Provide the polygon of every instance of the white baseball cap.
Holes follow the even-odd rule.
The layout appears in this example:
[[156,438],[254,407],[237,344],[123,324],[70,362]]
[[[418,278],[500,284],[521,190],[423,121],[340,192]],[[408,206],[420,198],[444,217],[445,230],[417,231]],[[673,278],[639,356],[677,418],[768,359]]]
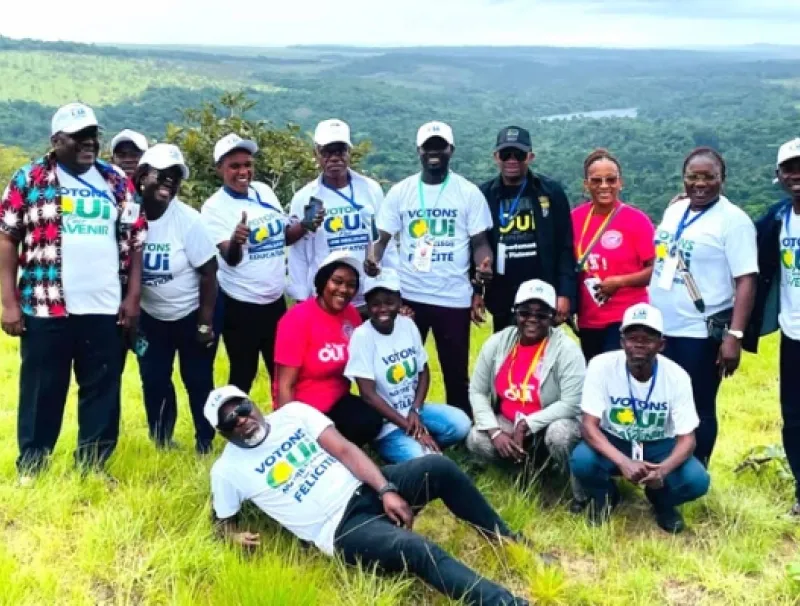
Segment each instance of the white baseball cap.
[[147,151],[149,147],[146,137],[141,133],[128,129],[124,129],[113,137],[110,143],[110,150],[113,152],[118,145],[124,142],[132,142],[136,148],[143,152]]
[[365,296],[373,290],[382,289],[388,290],[393,292],[400,293],[401,291],[400,279],[396,271],[392,268],[383,268],[377,276],[373,277],[370,276],[366,277],[364,285],[364,294]]
[[425,124],[420,127],[417,134],[416,141],[417,147],[421,147],[426,142],[430,139],[435,137],[439,137],[443,139],[450,145],[454,145],[454,138],[452,128],[445,123],[437,121],[433,121]]
[[80,103],[70,103],[59,108],[53,116],[51,123],[51,134],[54,135],[60,132],[71,134],[78,132],[88,127],[94,126],[98,126],[98,122],[94,112],[90,107]]
[[523,282],[518,289],[515,297],[514,304],[519,305],[527,301],[536,300],[544,303],[552,309],[556,309],[556,292],[552,285],[541,280],[535,279]]
[[338,119],[330,119],[320,122],[317,126],[314,133],[314,143],[320,147],[339,142],[347,144],[349,148],[352,147],[350,136],[350,129],[347,123]]
[[180,149],[176,145],[164,143],[158,143],[144,153],[139,161],[139,166],[146,164],[159,170],[166,169],[175,166],[179,166],[182,170],[184,180],[188,178],[190,173]]
[[785,162],[800,157],[800,138],[795,138],[781,145],[778,152],[776,166],[779,167]]
[[251,140],[246,140],[233,133],[231,133],[222,138],[215,144],[214,151],[214,160],[215,164],[219,163],[222,158],[233,150],[240,149],[246,150],[251,154],[255,154],[258,150],[258,146],[256,142]]
[[214,389],[210,392],[203,409],[204,415],[213,428],[217,428],[219,424],[219,409],[227,402],[235,398],[248,399],[247,394],[237,387],[233,385],[228,385]]
[[628,328],[634,326],[645,326],[661,334],[664,332],[662,315],[660,311],[652,305],[645,303],[639,303],[629,307],[624,313],[620,331],[623,332]]
[[331,252],[320,264],[316,274],[325,267],[335,263],[343,263],[348,265],[354,269],[360,277],[363,265],[361,261],[356,257],[352,251],[344,249]]

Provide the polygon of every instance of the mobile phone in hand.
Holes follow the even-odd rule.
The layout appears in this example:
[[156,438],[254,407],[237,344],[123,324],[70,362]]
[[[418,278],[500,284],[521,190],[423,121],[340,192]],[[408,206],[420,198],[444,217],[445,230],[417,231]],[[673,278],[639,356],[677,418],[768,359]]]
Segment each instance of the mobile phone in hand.
[[316,227],[314,225],[314,220],[319,211],[324,207],[323,201],[318,198],[312,196],[309,201],[309,202],[304,208],[304,217],[301,223],[307,231],[316,231]]

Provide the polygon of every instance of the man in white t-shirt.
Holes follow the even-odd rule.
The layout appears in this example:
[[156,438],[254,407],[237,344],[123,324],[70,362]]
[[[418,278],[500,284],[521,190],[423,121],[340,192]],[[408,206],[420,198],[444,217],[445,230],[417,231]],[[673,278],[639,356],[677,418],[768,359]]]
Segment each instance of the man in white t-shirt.
[[231,385],[213,390],[203,410],[207,419],[229,443],[211,469],[212,505],[219,535],[241,546],[252,547],[260,544],[260,535],[239,529],[236,518],[244,501],[250,501],[301,540],[313,543],[329,557],[337,553],[347,562],[379,567],[386,572],[411,572],[442,593],[472,604],[501,605],[528,604],[503,588],[479,576],[425,537],[411,531],[415,514],[431,501],[439,498],[457,516],[494,540],[523,538],[511,532],[466,475],[449,459],[442,456],[428,456],[380,469],[358,447],[344,439],[326,416],[306,404],[291,402],[265,417],[243,392]]
[[274,374],[274,346],[277,323],[286,311],[284,296],[286,283],[285,248],[303,236],[305,229],[298,221],[289,221],[271,187],[254,179],[254,155],[259,150],[256,142],[242,139],[237,134],[230,134],[217,141],[214,150],[214,163],[224,185],[202,205],[201,215],[218,248],[218,276],[223,308],[223,324],[222,333],[230,363],[229,382],[248,393],[256,374],[260,354],[270,376]]
[[449,169],[449,163],[455,148],[452,129],[446,123],[430,122],[419,128],[416,140],[422,171],[405,179],[391,188],[377,216],[380,237],[365,265],[367,275],[377,275],[386,248],[394,236],[399,234],[400,258],[398,267],[403,299],[414,310],[414,318],[424,341],[431,329],[435,337],[445,385],[447,402],[471,416],[468,394],[468,368],[471,311],[473,290],[469,274],[471,256],[477,269],[476,282],[490,281],[493,256],[486,233],[492,226],[492,219],[485,197],[475,185]]
[[664,347],[663,320],[659,309],[641,302],[626,309],[621,328],[622,351],[607,352],[596,357],[588,365],[581,406],[583,440],[573,451],[570,463],[571,471],[590,495],[589,520],[596,524],[603,523],[619,500],[619,493],[611,478],[617,474],[642,487],[653,507],[657,523],[664,530],[671,533],[681,532],[685,525],[677,506],[700,497],[707,492],[710,481],[707,471],[692,454],[695,446],[694,432],[700,422],[694,404],[689,376],[680,366],[660,354]]
[[[374,224],[374,218],[384,199],[383,191],[377,182],[350,169],[350,154],[352,146],[349,127],[343,120],[329,119],[318,123],[314,135],[315,155],[322,171],[318,177],[296,192],[291,202],[289,214],[299,220],[304,219],[312,199],[322,202],[320,229],[309,231],[288,249],[288,294],[297,301],[302,301],[315,294],[313,281],[321,262],[334,250],[347,250],[363,262],[377,234]],[[366,318],[363,288],[352,302]],[[396,246],[391,246],[386,255],[390,265],[397,263]]]
[[[20,399],[18,429],[20,455],[16,465],[26,482],[44,466],[59,437],[72,369],[79,387],[78,404],[79,434],[75,461],[83,466],[102,465],[114,450],[119,432],[120,398],[120,372],[123,333],[134,330],[139,313],[142,248],[146,235],[146,221],[132,195],[127,178],[119,169],[99,160],[99,126],[92,109],[78,102],[61,107],[53,117],[51,128],[53,151],[18,170],[0,201],[0,285],[2,289],[2,328],[7,334],[21,337]],[[123,298],[121,281],[127,281],[127,292]]]

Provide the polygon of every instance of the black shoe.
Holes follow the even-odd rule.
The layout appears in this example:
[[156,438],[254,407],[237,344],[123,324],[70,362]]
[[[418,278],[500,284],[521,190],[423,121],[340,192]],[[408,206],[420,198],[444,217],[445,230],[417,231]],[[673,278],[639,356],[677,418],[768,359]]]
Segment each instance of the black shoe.
[[197,442],[195,446],[196,453],[200,455],[206,455],[212,452],[212,442],[204,443]]
[[574,515],[577,515],[583,512],[589,504],[589,500],[577,500],[573,499],[570,504],[569,508],[569,512]]
[[173,439],[169,439],[167,440],[155,440],[154,443],[157,449],[166,451],[179,450],[181,445]]
[[662,530],[671,534],[677,534],[681,532],[685,529],[685,522],[680,512],[674,507],[665,507],[654,510],[657,523]]
[[607,522],[613,511],[621,501],[621,497],[615,485],[613,485],[606,498],[605,503],[599,504],[594,500],[589,500],[588,512],[587,517],[590,524],[594,526],[600,526]]

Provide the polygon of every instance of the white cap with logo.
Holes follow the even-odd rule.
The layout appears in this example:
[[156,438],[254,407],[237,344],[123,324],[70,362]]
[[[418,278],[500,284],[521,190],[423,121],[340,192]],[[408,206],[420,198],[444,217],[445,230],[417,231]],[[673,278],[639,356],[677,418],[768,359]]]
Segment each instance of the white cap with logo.
[[784,163],[795,158],[800,158],[800,138],[796,138],[781,145],[778,152],[776,165],[779,167]]
[[659,309],[647,303],[639,303],[629,307],[624,314],[620,331],[623,332],[628,328],[634,326],[642,326],[647,327],[661,334],[664,332],[663,322],[663,318]]
[[99,125],[94,112],[90,107],[80,103],[70,103],[59,108],[55,113],[51,122],[51,134],[54,135],[60,132],[71,134],[76,133],[86,128]]
[[211,391],[204,406],[203,412],[205,417],[215,430],[219,424],[219,410],[226,402],[236,398],[247,399],[248,395],[234,385],[228,385],[214,389]]
[[525,302],[534,300],[539,301],[547,305],[552,309],[556,309],[556,292],[552,285],[541,280],[536,279],[523,282],[519,287],[516,294],[514,302],[515,306]]
[[421,146],[430,139],[435,137],[439,137],[443,139],[450,145],[454,145],[454,135],[451,127],[445,123],[437,121],[433,121],[425,124],[420,127],[417,134],[416,141],[417,148]]
[[365,280],[364,287],[364,294],[365,296],[373,290],[382,289],[388,290],[400,294],[401,288],[399,276],[394,268],[383,268],[377,276],[373,277],[368,276]]
[[354,269],[360,276],[362,267],[363,267],[362,262],[356,257],[352,251],[344,249],[331,252],[320,264],[317,273],[326,266],[336,263],[343,263],[348,265]]
[[163,170],[175,166],[179,166],[182,170],[184,180],[188,178],[190,173],[180,149],[176,145],[164,143],[158,143],[144,153],[139,161],[140,166],[146,164],[158,170]]
[[246,140],[235,134],[231,133],[223,137],[215,144],[214,151],[214,160],[215,164],[219,163],[222,158],[229,153],[235,150],[240,149],[247,151],[251,154],[255,154],[258,150],[258,146],[256,142],[251,140]]
[[129,129],[124,129],[112,138],[110,145],[110,150],[113,152],[118,145],[124,142],[130,142],[141,152],[147,151],[149,147],[147,139],[143,134]]
[[347,123],[338,119],[330,119],[320,122],[317,126],[314,133],[314,143],[321,147],[334,143],[345,143],[348,147],[352,147],[350,136],[350,129]]

